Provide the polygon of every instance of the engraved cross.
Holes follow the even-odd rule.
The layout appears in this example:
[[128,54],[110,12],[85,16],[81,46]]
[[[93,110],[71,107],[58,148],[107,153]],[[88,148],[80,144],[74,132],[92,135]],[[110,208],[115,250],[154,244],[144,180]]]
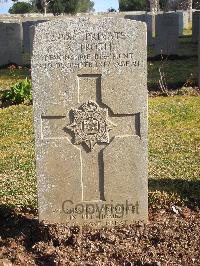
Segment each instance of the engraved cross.
[[[51,136],[43,136],[47,139],[56,139],[60,134],[59,138],[66,138],[66,130],[72,138],[69,140],[80,149],[81,181],[82,191],[81,200],[85,202],[103,201],[106,200],[104,192],[104,149],[115,139],[120,138],[124,138],[136,135],[140,137],[140,113],[132,114],[114,114],[111,109],[102,102],[101,91],[101,74],[83,74],[77,76],[78,90],[78,102],[76,106],[72,106],[71,112],[69,114],[71,120],[70,124],[66,125],[66,115],[60,114],[61,115],[42,116],[42,125],[48,127],[42,132],[48,132],[47,128],[52,127],[49,131],[54,132]],[[58,128],[62,129],[62,132],[57,132]],[[63,123],[65,123],[65,132],[63,129]]]

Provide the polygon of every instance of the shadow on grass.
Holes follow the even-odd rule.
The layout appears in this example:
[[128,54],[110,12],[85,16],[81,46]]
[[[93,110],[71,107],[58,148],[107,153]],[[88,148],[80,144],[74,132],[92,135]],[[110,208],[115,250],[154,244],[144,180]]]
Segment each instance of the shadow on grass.
[[[2,65],[0,65],[0,69],[6,69],[10,67],[11,66],[15,66],[13,67],[17,68],[22,65],[18,65],[15,63],[10,62],[10,63]],[[30,64],[27,64],[23,65],[23,68],[31,68],[31,65]]]
[[32,245],[33,244],[37,241],[39,240],[41,234],[38,234],[39,222],[37,218],[36,213],[35,214],[25,213],[24,214],[18,213],[11,207],[2,204],[1,206],[0,204],[0,234],[2,239],[9,238],[14,238],[18,237],[22,235],[26,237],[24,243],[27,250],[29,250]]
[[153,179],[149,179],[149,191],[154,192],[154,191],[158,191],[170,193],[175,193],[180,196],[181,199],[185,202],[188,207],[193,208],[195,207],[200,208],[200,180],[191,181],[178,179],[158,179],[160,180]]
[[38,217],[35,215],[17,213],[16,211],[11,208],[4,205],[0,205],[0,234],[2,243],[5,247],[13,244],[15,250],[20,250],[21,246],[24,246],[25,250],[29,253],[36,253],[35,263],[36,262],[38,266],[51,265],[48,256],[43,256],[39,254],[33,250],[35,244],[39,243],[41,241],[47,243],[51,240],[50,232],[49,231],[49,227],[44,224],[39,222]]
[[[54,255],[49,254],[44,251],[49,247],[57,247],[64,244],[66,246],[74,246],[75,244],[73,235],[79,234],[80,230],[78,227],[72,227],[67,230],[64,227],[64,231],[60,230],[63,228],[62,224],[48,224],[43,222],[39,222],[36,212],[18,212],[12,208],[2,204],[0,207],[0,231],[1,241],[0,246],[7,247],[10,251],[11,249],[14,255],[16,253],[12,250],[20,251],[23,245],[25,249],[28,256],[31,254],[34,255],[35,264],[39,266],[54,265]],[[41,242],[45,248],[44,250],[38,250],[35,246],[40,245]],[[61,242],[60,237],[62,240]]]
[[[170,91],[176,90],[182,88],[185,84],[187,82],[167,82],[167,87],[168,87]],[[158,81],[156,82],[148,81],[147,85],[148,89],[148,91],[161,91],[159,87],[159,83]],[[196,87],[198,86],[197,82],[193,82],[193,85],[191,86]]]
[[199,56],[195,55],[155,55],[157,56],[149,57],[148,57],[147,61],[155,62],[156,61],[163,61],[161,60],[167,59],[168,61],[172,60],[170,61],[177,60],[185,60],[193,58],[197,58]]

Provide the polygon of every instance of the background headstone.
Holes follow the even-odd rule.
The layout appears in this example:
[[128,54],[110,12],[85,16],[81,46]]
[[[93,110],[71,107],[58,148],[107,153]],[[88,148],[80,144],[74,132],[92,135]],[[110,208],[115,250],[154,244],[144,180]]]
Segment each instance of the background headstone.
[[19,65],[23,64],[22,63],[22,28],[21,23],[10,23],[0,22],[0,66],[5,65],[12,63]]
[[33,44],[32,45],[33,40],[33,36],[34,30],[30,28],[32,28],[32,26],[36,26],[35,27],[40,23],[46,22],[48,20],[35,20],[31,21],[28,21],[22,22],[23,32],[23,63],[26,64],[30,64],[31,57]]
[[23,31],[23,41],[24,49],[24,53],[28,53],[30,54],[31,52],[31,48],[30,50],[31,45],[30,40],[30,27],[33,26],[37,26],[39,23],[44,22],[47,20],[42,21],[44,20],[36,20],[34,21],[26,21],[22,23]]
[[29,30],[29,34],[30,46],[30,56],[32,56],[33,48],[33,44],[35,33],[35,26],[31,26]]
[[199,23],[200,11],[196,11],[192,13],[192,41],[197,43],[199,38],[198,35],[199,37]]
[[149,45],[153,45],[153,35],[152,37],[153,30],[153,26],[154,28],[153,24],[155,21],[152,14],[140,14],[138,15],[125,15],[124,17],[125,19],[129,19],[138,21],[145,22],[147,26],[147,44]]
[[165,55],[176,54],[178,46],[179,28],[179,15],[173,12],[174,13],[168,13],[160,14],[156,15],[156,32],[155,45],[155,49],[158,54],[162,54],[161,53]]
[[105,18],[99,19],[92,17],[53,21],[40,24],[36,27],[32,61],[32,74],[36,143],[36,156],[38,187],[39,219],[54,222],[66,222],[70,224],[88,224],[96,226],[107,225],[114,225],[122,223],[131,223],[136,220],[147,220],[148,209],[147,180],[147,70],[146,24],[125,19]]

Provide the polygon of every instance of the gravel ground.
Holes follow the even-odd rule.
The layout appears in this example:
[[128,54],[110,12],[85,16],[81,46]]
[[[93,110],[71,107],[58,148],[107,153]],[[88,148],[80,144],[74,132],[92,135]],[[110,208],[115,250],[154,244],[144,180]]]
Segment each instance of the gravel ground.
[[70,228],[64,225],[39,223],[35,214],[27,213],[19,213],[3,210],[0,214],[0,228],[1,232],[0,245],[0,265],[6,266],[17,265],[85,265],[89,266],[94,265],[113,265],[128,266],[135,265],[139,266],[184,265],[188,266],[193,265],[200,265],[200,211],[184,207],[180,208],[173,207],[167,210],[162,208],[158,211],[151,209],[149,211],[149,222],[146,224],[138,222],[130,226],[96,229],[83,227],[81,231],[78,227]]

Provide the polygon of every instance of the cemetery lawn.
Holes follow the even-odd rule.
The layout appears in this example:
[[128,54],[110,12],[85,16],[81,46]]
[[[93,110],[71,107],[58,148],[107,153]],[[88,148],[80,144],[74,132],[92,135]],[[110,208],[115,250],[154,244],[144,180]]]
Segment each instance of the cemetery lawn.
[[[200,155],[198,150],[199,146],[200,122],[199,124],[200,112],[200,97],[190,96],[175,96],[173,97],[162,97],[150,98],[149,103],[149,202],[151,206],[160,206],[160,203],[168,205],[172,204],[185,205],[193,205],[197,206],[200,200],[200,184],[199,161]],[[34,150],[34,140],[32,114],[32,106],[18,105],[5,108],[0,110],[0,119],[1,123],[0,127],[1,143],[0,155],[1,193],[1,205],[11,208],[28,209],[33,210],[37,208],[36,203],[36,190]]]

